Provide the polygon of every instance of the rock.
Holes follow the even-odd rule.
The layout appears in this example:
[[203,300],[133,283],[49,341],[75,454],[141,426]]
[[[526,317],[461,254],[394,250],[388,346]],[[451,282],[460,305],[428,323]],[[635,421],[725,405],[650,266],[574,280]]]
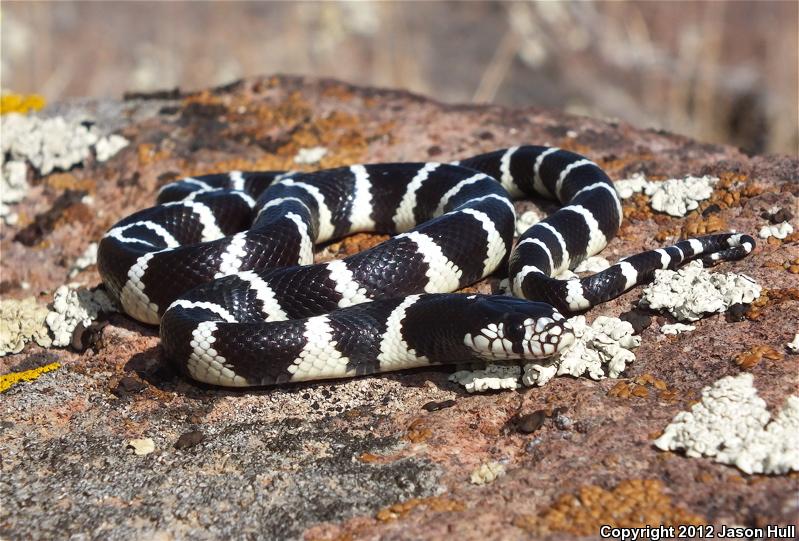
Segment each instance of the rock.
[[427,411],[431,412],[452,407],[456,404],[456,400],[447,400],[438,402],[435,401],[426,403],[421,408]]
[[203,441],[205,437],[204,433],[200,431],[195,430],[182,434],[178,439],[174,445],[175,449],[184,449],[192,447],[197,445]]
[[524,415],[519,418],[516,423],[517,429],[520,433],[526,434],[530,434],[535,432],[542,427],[546,420],[546,413],[543,409],[536,412]]
[[[102,347],[81,352],[46,347],[29,341],[0,359],[0,375],[36,370],[35,354],[57,355],[61,368],[12,386],[2,394],[0,520],[6,538],[69,538],[96,531],[109,538],[241,538],[254,535],[273,538],[537,538],[514,524],[517,516],[536,513],[571,517],[578,507],[561,504],[562,498],[599,510],[599,503],[580,499],[621,486],[619,499],[651,523],[675,523],[675,508],[711,524],[787,523],[794,518],[796,478],[777,474],[742,483],[732,467],[659,451],[650,442],[707,387],[723,377],[740,373],[735,355],[762,343],[783,351],[799,327],[794,274],[763,263],[793,261],[798,255],[795,241],[783,240],[712,272],[746,274],[769,290],[769,302],[754,301],[758,316],[732,325],[713,315],[676,340],[645,329],[634,361],[617,374],[628,379],[647,373],[669,384],[667,389],[648,387],[647,397],[608,397],[613,381],[559,377],[542,387],[470,395],[446,380],[453,367],[236,393],[197,385],[176,374],[159,352],[158,330],[113,313],[99,333]],[[689,217],[714,204],[729,227],[752,235],[770,222],[759,213],[770,208],[797,208],[799,159],[781,156],[748,156],[732,147],[705,144],[667,133],[532,108],[511,110],[495,106],[445,105],[406,92],[359,88],[334,81],[268,76],[194,93],[169,92],[124,100],[62,104],[57,114],[69,118],[94,118],[97,134],[124,133],[129,145],[103,163],[81,154],[81,164],[65,173],[49,173],[27,186],[15,172],[13,187],[26,195],[8,205],[19,220],[0,236],[3,303],[28,298],[41,309],[53,300],[53,292],[69,281],[71,266],[117,219],[153,204],[158,187],[180,176],[238,169],[310,169],[365,162],[435,159],[444,162],[496,148],[544,142],[585,153],[616,180],[644,170],[650,178],[716,177],[713,193]],[[610,260],[674,241],[685,219],[652,213],[644,195],[626,200],[623,232],[601,255]],[[757,364],[747,370],[770,412],[778,416],[795,387],[795,356]],[[555,404],[569,408],[530,436],[503,429],[514,412],[543,410]],[[642,287],[586,313],[586,326],[603,317],[617,317],[637,304]],[[13,239],[68,190],[84,194],[40,223],[28,246]],[[493,462],[508,474],[487,486],[471,485],[472,471]],[[141,457],[123,446],[141,435],[155,435],[158,451]],[[178,451],[171,443],[201,427],[203,443]],[[327,148],[313,165],[294,163],[301,149]],[[426,413],[421,406],[453,395],[459,406]],[[332,258],[367,244],[363,236],[322,254]],[[95,265],[77,273],[87,291],[100,282]],[[114,387],[136,396],[123,402],[109,394]],[[574,538],[572,534],[555,529],[547,538]],[[490,292],[497,279],[476,286]],[[598,512],[594,522],[615,520]],[[408,512],[385,513],[399,504]],[[532,208],[522,201],[519,215]],[[567,527],[553,519],[547,527]]]

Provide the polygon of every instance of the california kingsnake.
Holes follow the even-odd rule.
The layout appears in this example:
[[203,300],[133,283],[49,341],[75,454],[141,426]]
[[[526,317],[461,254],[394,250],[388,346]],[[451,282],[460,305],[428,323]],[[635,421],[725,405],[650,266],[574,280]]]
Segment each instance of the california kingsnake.
[[[683,241],[668,248],[642,252],[588,278],[559,280],[553,277],[603,249],[621,225],[622,209],[612,182],[596,164],[572,152],[539,146],[522,146],[488,153],[454,163],[396,163],[350,166],[310,173],[238,172],[189,178],[162,187],[156,206],[126,217],[107,232],[99,245],[98,266],[107,288],[131,316],[145,323],[159,324],[164,353],[196,380],[223,386],[250,386],[360,375],[434,364],[547,357],[570,345],[575,338],[562,312],[575,313],[612,298],[652,277],[655,269],[670,268],[701,254],[706,262],[742,258],[754,248],[754,239],[744,234],[721,234]],[[396,235],[384,243],[341,260],[313,265],[313,245],[359,231],[376,231]],[[566,205],[525,232],[512,250],[515,220],[511,199],[535,195],[555,199]],[[450,294],[494,272],[506,263],[512,292],[517,297]]]

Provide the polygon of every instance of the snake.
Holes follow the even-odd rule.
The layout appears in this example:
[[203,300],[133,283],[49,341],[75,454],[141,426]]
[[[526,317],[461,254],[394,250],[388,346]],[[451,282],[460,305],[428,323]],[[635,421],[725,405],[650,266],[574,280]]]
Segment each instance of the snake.
[[[559,354],[575,342],[574,330],[566,316],[581,313],[651,279],[657,269],[674,269],[686,261],[699,258],[706,265],[743,258],[755,248],[754,238],[742,233],[721,233],[683,240],[669,247],[643,251],[590,276],[558,277],[602,250],[618,232],[623,220],[621,201],[610,178],[594,161],[576,153],[554,147],[526,145],[498,150],[448,163],[431,162],[358,164],[310,172],[237,171],[184,178],[161,187],[154,207],[135,212],[112,226],[98,244],[98,269],[106,288],[128,315],[144,324],[159,325],[162,353],[195,381],[223,387],[249,387],[358,376],[434,365],[540,359]],[[391,235],[386,241],[342,259],[314,263],[315,247],[357,232],[373,232]],[[513,200],[535,198],[553,199],[560,207],[514,239],[516,216]],[[494,295],[457,292],[492,274],[508,277],[509,292]]]

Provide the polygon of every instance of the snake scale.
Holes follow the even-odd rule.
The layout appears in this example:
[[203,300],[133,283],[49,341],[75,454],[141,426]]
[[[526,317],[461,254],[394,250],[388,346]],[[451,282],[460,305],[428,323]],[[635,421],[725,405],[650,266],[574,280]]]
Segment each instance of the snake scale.
[[[393,163],[356,165],[312,172],[235,172],[184,179],[162,187],[156,206],[135,213],[114,225],[99,243],[98,266],[105,285],[129,315],[144,323],[159,324],[163,351],[193,379],[215,385],[239,387],[354,376],[438,364],[551,357],[574,342],[574,334],[564,314],[582,312],[652,278],[656,269],[675,268],[687,260],[700,256],[705,264],[742,258],[754,249],[754,239],[744,234],[719,234],[681,241],[675,245],[634,255],[592,276],[562,280],[555,277],[602,250],[619,229],[622,219],[620,200],[609,177],[595,163],[575,153],[551,147],[523,146],[499,150],[451,163]],[[313,246],[362,230],[394,235],[383,243],[340,260],[313,264]],[[536,196],[557,200],[563,206],[522,234],[514,246],[515,214],[512,200]],[[512,296],[451,293],[498,271],[507,273]]]

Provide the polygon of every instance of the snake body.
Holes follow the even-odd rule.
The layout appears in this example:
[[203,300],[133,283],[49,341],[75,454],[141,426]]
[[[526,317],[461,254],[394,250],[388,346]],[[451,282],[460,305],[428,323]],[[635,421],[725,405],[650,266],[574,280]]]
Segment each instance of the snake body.
[[[577,154],[551,147],[525,146],[500,150],[451,163],[393,163],[349,166],[310,173],[236,172],[184,179],[161,188],[157,205],[119,221],[100,241],[97,264],[105,284],[129,315],[145,323],[159,324],[163,351],[195,380],[222,386],[255,386],[369,374],[435,364],[548,357],[573,343],[574,335],[563,313],[578,313],[651,279],[656,269],[673,268],[696,256],[707,263],[742,258],[754,248],[754,239],[743,234],[720,234],[682,241],[673,246],[640,253],[589,277],[561,280],[554,277],[602,250],[619,229],[623,212],[612,182],[596,164]],[[362,230],[395,235],[385,242],[341,260],[313,264],[313,245]],[[511,199],[540,196],[557,200],[564,206],[523,233],[514,247],[515,213]],[[507,269],[512,296],[451,294],[498,270]]]

